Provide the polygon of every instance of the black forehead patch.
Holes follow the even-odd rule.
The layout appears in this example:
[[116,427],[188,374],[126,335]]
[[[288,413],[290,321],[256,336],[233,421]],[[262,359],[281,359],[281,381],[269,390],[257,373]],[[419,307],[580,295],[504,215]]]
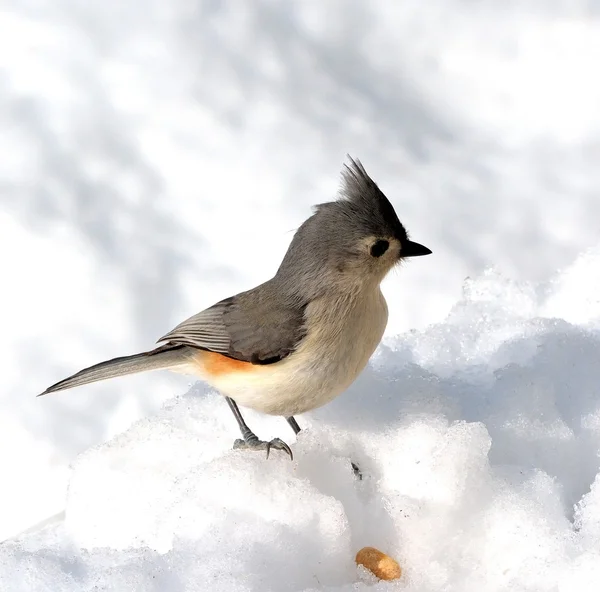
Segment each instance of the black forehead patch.
[[361,162],[348,157],[350,162],[344,165],[342,173],[342,185],[338,202],[350,211],[351,215],[356,216],[363,226],[374,235],[392,236],[402,242],[409,238],[406,230],[399,220],[391,203],[367,173]]

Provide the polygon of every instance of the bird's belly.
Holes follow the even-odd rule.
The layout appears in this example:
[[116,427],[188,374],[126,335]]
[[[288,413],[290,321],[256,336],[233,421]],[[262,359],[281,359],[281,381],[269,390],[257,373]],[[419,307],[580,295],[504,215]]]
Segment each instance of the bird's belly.
[[335,323],[320,323],[318,318],[312,331],[309,327],[308,335],[296,351],[278,363],[261,366],[251,365],[251,370],[224,372],[204,378],[223,394],[229,396],[241,405],[268,414],[289,416],[312,410],[329,402],[350,386],[364,368],[380,341],[387,322],[387,306],[379,290],[377,297],[354,308]]

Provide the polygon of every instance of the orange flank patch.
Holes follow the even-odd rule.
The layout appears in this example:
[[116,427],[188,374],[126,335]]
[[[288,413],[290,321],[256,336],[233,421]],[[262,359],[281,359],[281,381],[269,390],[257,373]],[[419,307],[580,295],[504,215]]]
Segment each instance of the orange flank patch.
[[196,356],[197,361],[207,375],[212,376],[221,376],[225,374],[251,371],[256,369],[257,366],[249,362],[242,361],[233,359],[218,353],[205,351],[200,351]]

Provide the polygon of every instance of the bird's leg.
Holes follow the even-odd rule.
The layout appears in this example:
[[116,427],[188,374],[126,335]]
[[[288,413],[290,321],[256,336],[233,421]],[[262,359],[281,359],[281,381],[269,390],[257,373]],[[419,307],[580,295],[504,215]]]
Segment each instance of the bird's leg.
[[243,439],[236,439],[233,445],[234,449],[266,450],[267,459],[271,449],[282,450],[289,454],[291,460],[293,460],[293,455],[289,446],[278,437],[268,442],[262,441],[252,432],[245,422],[237,405],[233,399],[225,397],[235,417],[241,432]]
[[286,417],[286,420],[293,430],[296,435],[301,431],[301,429],[293,416],[289,416],[291,417]]
[[[293,416],[290,416],[285,418],[288,423],[293,430],[296,435],[302,430]],[[351,465],[354,473],[356,477],[360,480],[362,480],[362,474],[359,468],[355,463],[351,461]]]

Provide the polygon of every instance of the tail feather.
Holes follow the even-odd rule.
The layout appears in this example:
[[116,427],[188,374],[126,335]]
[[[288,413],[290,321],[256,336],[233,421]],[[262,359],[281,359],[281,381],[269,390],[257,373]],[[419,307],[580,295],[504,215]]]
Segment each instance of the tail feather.
[[181,345],[167,344],[151,351],[128,356],[120,357],[105,361],[84,369],[69,377],[49,387],[37,396],[41,396],[46,394],[112,378],[151,370],[172,368],[186,364],[191,348]]

